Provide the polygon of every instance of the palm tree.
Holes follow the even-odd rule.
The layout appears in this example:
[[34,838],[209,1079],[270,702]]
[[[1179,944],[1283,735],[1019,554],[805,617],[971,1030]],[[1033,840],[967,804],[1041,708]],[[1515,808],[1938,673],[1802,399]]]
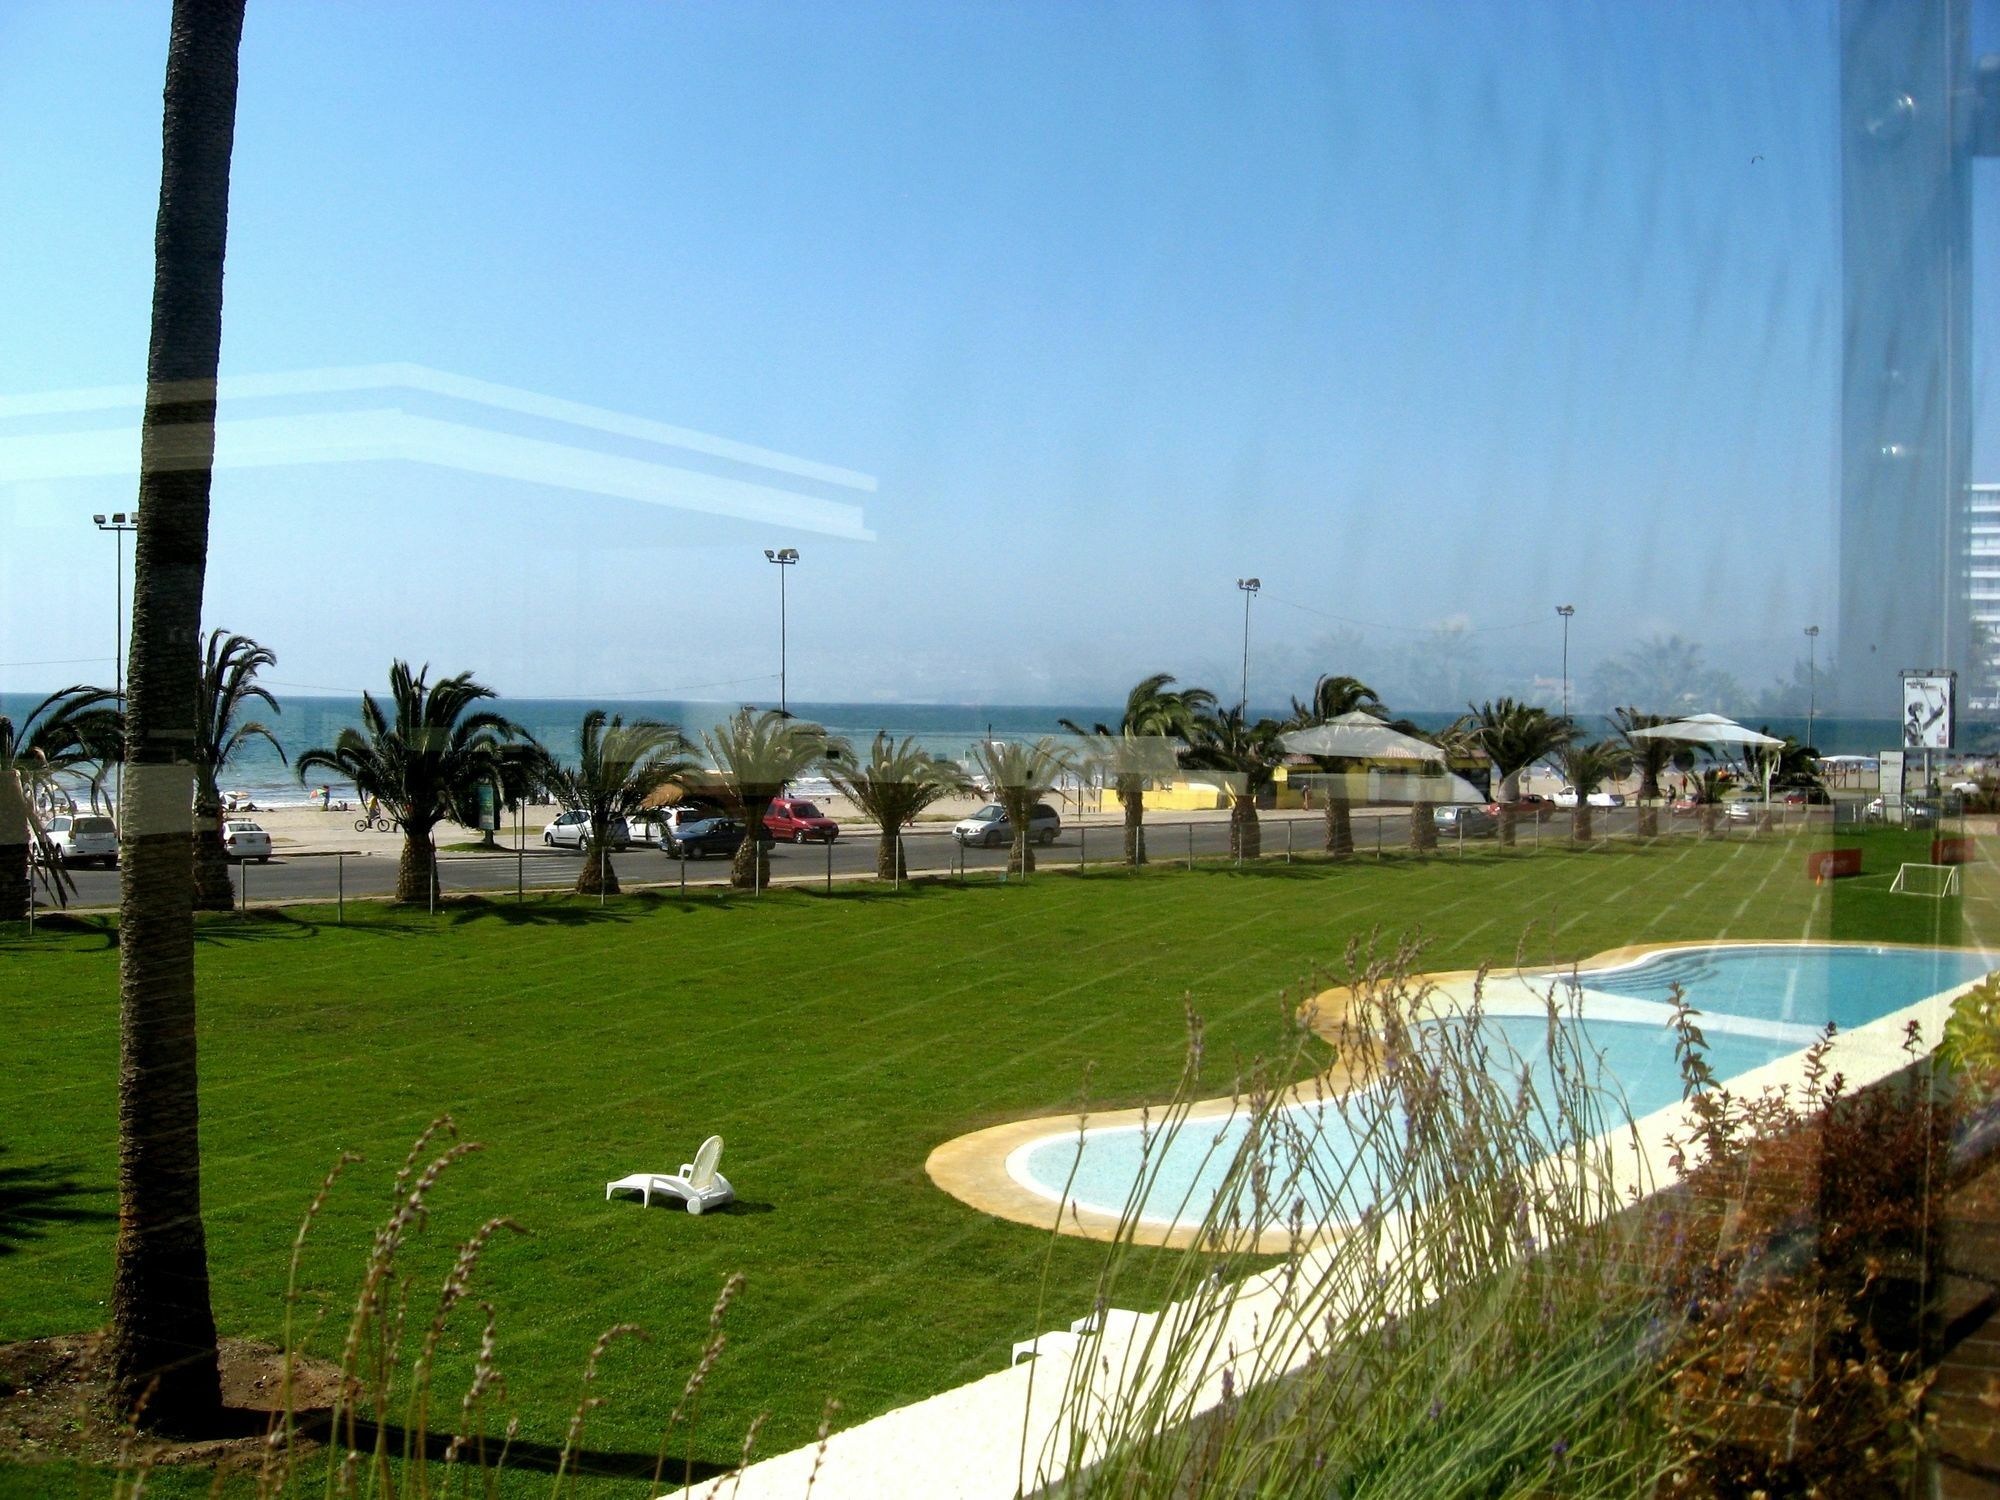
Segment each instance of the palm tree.
[[1644,713],[1632,707],[1620,707],[1613,710],[1616,731],[1640,777],[1638,831],[1642,838],[1658,837],[1658,802],[1661,796],[1661,779],[1673,762],[1679,742],[1641,735],[1639,731],[1656,728],[1670,721],[1662,716]]
[[54,693],[32,707],[19,724],[0,714],[0,921],[24,921],[30,906],[31,845],[42,846],[41,868],[59,900],[67,894],[68,876],[43,831],[43,817],[64,797],[58,777],[89,769],[93,792],[103,779],[104,768],[117,759],[123,728],[113,691],[79,684]]
[[[584,859],[574,888],[579,895],[618,894],[619,886],[609,849],[613,821],[637,813],[660,787],[683,778],[695,765],[682,754],[687,745],[677,726],[645,718],[628,723],[595,707],[585,714],[580,724],[578,761],[574,767],[562,764],[544,750],[539,782],[565,807],[589,813],[589,832],[583,847]],[[504,763],[495,763],[495,778],[502,777]]]
[[1058,721],[1062,728],[1085,739],[1084,758],[1109,774],[1124,815],[1124,861],[1135,869],[1146,861],[1143,818],[1145,793],[1152,778],[1172,774],[1177,767],[1176,743],[1189,740],[1197,717],[1215,706],[1214,694],[1203,688],[1168,691],[1176,678],[1161,672],[1141,680],[1129,692],[1123,716],[1115,728],[1098,722],[1089,731],[1067,718]]
[[1698,807],[1701,827],[1704,834],[1716,833],[1722,804],[1726,795],[1736,784],[1730,772],[1725,768],[1711,764],[1696,772],[1690,759],[1688,774],[1691,797]]
[[275,713],[281,711],[275,699],[253,680],[261,668],[275,663],[275,654],[250,638],[218,629],[211,631],[204,650],[196,741],[194,823],[195,906],[204,910],[231,910],[235,900],[221,834],[221,797],[219,785],[223,769],[247,740],[264,739],[284,761],[284,751],[269,727],[260,721],[235,722],[240,711],[251,701],[261,701]]
[[192,801],[200,693],[199,642],[208,532],[228,204],[243,0],[174,0],[169,33],[151,331],[142,424],[124,755],[133,772],[122,785],[120,937],[119,1224],[104,1355],[111,1400],[151,1429],[190,1434],[215,1430],[223,1410],[201,1206],[193,900]]
[[1413,738],[1427,740],[1443,751],[1443,759],[1420,762],[1415,773],[1417,792],[1412,804],[1410,844],[1413,850],[1422,854],[1434,851],[1437,845],[1437,827],[1431,812],[1430,783],[1451,775],[1451,762],[1465,758],[1475,750],[1463,728],[1457,722],[1439,731],[1427,733],[1408,720],[1396,720],[1388,726]]
[[[1346,714],[1360,712],[1387,720],[1387,709],[1375,691],[1355,677],[1344,675],[1322,675],[1317,681],[1309,702],[1292,699],[1292,713],[1287,728],[1306,728]],[[1347,795],[1345,773],[1357,763],[1353,757],[1315,757],[1321,769],[1329,774],[1324,784],[1325,849],[1337,859],[1350,857],[1354,849],[1350,800]]]
[[1457,722],[1471,744],[1484,753],[1501,779],[1497,800],[1502,805],[1498,842],[1511,846],[1515,841],[1515,804],[1519,801],[1520,775],[1528,766],[1566,745],[1574,733],[1572,724],[1542,708],[1505,697],[1477,705],[1468,705],[1470,712]]
[[1057,783],[1078,769],[1070,749],[1046,735],[1032,743],[992,740],[981,741],[970,748],[976,772],[1004,808],[1013,833],[1008,867],[1009,873],[1031,873],[1035,867],[1030,828],[1034,807],[1050,794]]
[[788,783],[819,765],[827,747],[827,736],[820,726],[773,709],[755,712],[746,706],[702,740],[709,759],[724,777],[733,807],[744,819],[745,837],[732,866],[731,884],[739,888],[760,889],[769,882],[768,842],[762,822],[772,800],[781,795]]
[[[1760,789],[1801,791],[1824,794],[1824,783],[1819,773],[1817,753],[1793,736],[1785,735],[1778,746],[1742,746],[1742,757],[1747,775]],[[1759,816],[1759,828],[1767,832],[1772,824],[1771,808],[1767,801]],[[1771,736],[1770,726],[1760,726],[1760,732]]]
[[1620,778],[1629,773],[1632,763],[1631,754],[1622,743],[1612,740],[1585,743],[1572,740],[1562,745],[1559,761],[1567,781],[1576,794],[1576,805],[1573,823],[1573,836],[1577,842],[1588,843],[1593,839],[1592,812],[1589,796],[1600,789],[1606,781]]
[[1183,760],[1187,767],[1221,771],[1230,801],[1230,854],[1237,859],[1255,859],[1261,855],[1261,827],[1256,806],[1257,796],[1272,783],[1280,757],[1277,739],[1284,726],[1267,718],[1248,724],[1241,706],[1201,716],[1196,722],[1194,739]]
[[332,747],[315,747],[301,755],[295,771],[303,782],[313,770],[326,770],[352,782],[362,798],[377,798],[403,830],[404,840],[394,896],[399,903],[429,903],[439,890],[431,831],[457,807],[465,807],[480,783],[498,781],[503,742],[524,737],[520,727],[498,713],[473,706],[496,695],[466,672],[428,684],[428,665],[413,674],[407,662],[396,659],[390,667],[390,718],[370,693],[362,695],[362,729],[343,728]]
[[821,770],[837,790],[879,824],[876,878],[893,881],[908,877],[903,859],[900,833],[926,807],[943,798],[969,790],[970,781],[960,766],[921,749],[912,737],[898,742],[885,731],[876,733],[867,760],[858,760],[851,746],[840,740],[829,741]]

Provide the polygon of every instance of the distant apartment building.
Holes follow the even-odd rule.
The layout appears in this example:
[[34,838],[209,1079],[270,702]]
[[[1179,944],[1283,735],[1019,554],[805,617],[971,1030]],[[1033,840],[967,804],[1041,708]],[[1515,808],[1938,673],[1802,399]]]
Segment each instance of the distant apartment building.
[[2000,482],[1968,485],[1967,524],[1963,550],[1965,595],[1971,640],[1969,680],[1963,687],[1966,708],[1983,711],[2000,710]]

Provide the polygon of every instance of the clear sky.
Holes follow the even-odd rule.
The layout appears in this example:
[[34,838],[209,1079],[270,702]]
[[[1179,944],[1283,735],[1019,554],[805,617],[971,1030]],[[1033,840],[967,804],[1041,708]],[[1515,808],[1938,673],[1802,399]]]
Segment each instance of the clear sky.
[[[216,478],[208,615],[277,649],[279,682],[343,690],[379,683],[392,654],[477,671],[508,693],[775,697],[778,583],[761,549],[788,545],[792,697],[1091,702],[1161,669],[1235,693],[1245,574],[1264,580],[1253,623],[1253,699],[1304,691],[1318,670],[1384,675],[1405,699],[1547,688],[1559,671],[1558,602],[1574,603],[1573,671],[1658,633],[1682,633],[1751,682],[1788,672],[1807,623],[1832,625],[1839,315],[1835,46],[1831,4],[789,4],[252,4],[243,48],[225,313],[224,376],[404,363],[696,431],[862,474],[864,541],[702,515],[395,457],[227,469]],[[19,0],[0,11],[0,199],[0,398],[141,381],[147,337],[166,6]],[[0,681],[19,689],[109,673],[111,544],[87,518],[131,503],[132,476],[0,476]],[[1976,477],[1999,477],[1992,293],[1975,304]],[[1429,689],[1404,669],[1442,627],[1472,678]],[[1980,163],[1977,236],[1995,244],[1994,163]]]

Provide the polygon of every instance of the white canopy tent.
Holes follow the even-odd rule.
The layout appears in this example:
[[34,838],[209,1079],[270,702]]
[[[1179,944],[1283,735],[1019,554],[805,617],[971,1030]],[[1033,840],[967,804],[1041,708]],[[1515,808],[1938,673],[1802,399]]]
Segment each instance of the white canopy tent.
[[[1278,742],[1285,751],[1294,754],[1367,760],[1402,760],[1422,762],[1445,762],[1448,756],[1438,746],[1396,730],[1370,714],[1357,710],[1331,718],[1319,724],[1280,735]],[[1482,803],[1489,800],[1462,777],[1447,773],[1441,801],[1457,803]]]
[[[1730,719],[1711,713],[1695,715],[1647,729],[1634,731],[1631,737],[1658,739],[1697,745],[1749,747],[1780,747],[1785,740],[1752,730]],[[1769,804],[1773,763],[1767,761],[1764,768],[1764,802]]]

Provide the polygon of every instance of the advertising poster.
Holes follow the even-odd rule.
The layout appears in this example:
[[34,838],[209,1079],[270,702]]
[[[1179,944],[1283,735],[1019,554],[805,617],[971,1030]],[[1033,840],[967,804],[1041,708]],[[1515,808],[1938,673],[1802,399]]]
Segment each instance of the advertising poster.
[[1903,679],[1903,745],[1905,749],[1943,750],[1952,748],[1954,739],[1955,675],[1948,673],[1934,674],[1906,674]]

